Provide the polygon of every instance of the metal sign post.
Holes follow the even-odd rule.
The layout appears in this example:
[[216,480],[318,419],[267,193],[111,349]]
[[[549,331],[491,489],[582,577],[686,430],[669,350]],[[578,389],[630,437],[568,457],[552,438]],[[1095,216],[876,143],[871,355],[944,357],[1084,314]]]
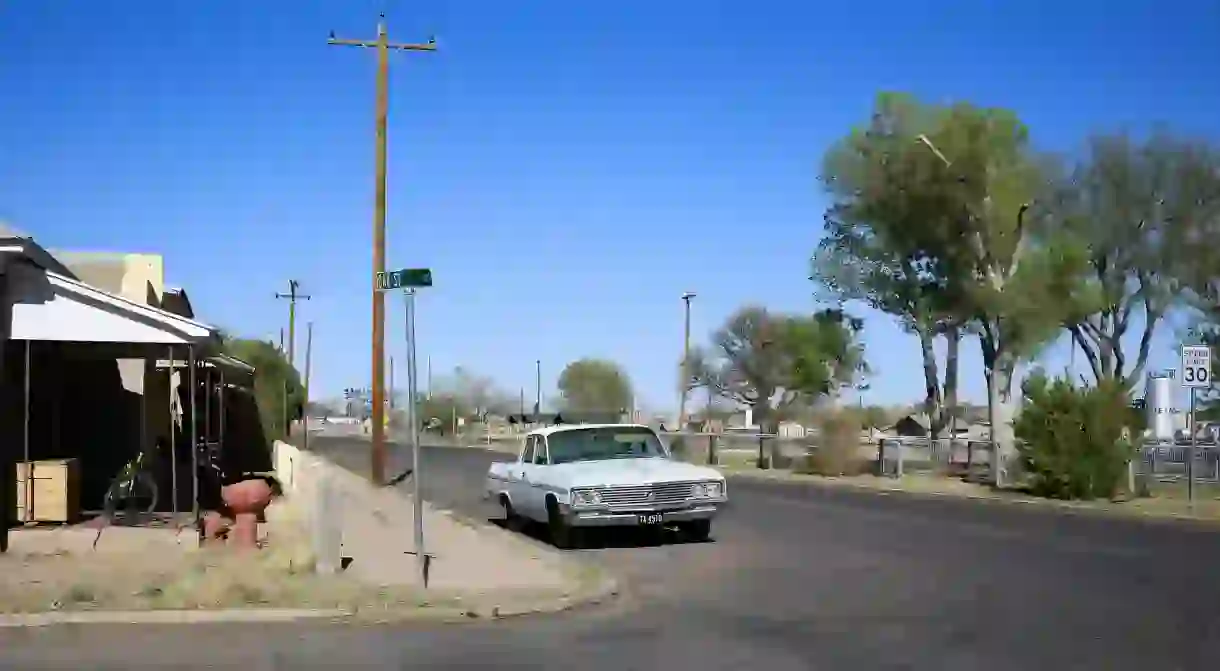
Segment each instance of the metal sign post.
[[1189,395],[1189,413],[1188,430],[1190,434],[1190,446],[1187,467],[1188,499],[1193,507],[1195,478],[1194,473],[1197,445],[1197,436],[1195,416],[1196,410],[1196,388],[1210,388],[1210,348],[1205,345],[1184,345],[1181,350],[1182,376],[1182,385],[1187,388]]
[[406,405],[409,442],[412,452],[412,485],[414,541],[417,568],[421,585],[427,588],[428,576],[428,556],[425,549],[420,462],[420,444],[419,437],[415,323],[415,298],[417,289],[432,286],[432,276],[430,269],[403,269],[395,271],[375,274],[377,291],[403,289],[405,310],[405,339],[407,348],[408,396]]

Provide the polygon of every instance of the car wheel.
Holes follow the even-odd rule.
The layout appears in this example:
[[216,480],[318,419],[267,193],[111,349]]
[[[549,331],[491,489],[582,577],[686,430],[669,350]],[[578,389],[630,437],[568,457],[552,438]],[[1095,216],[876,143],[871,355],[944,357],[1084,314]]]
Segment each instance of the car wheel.
[[557,501],[552,498],[547,498],[548,528],[551,541],[554,546],[559,549],[573,549],[577,546],[575,542],[576,532],[562,517]]
[[711,529],[711,519],[705,519],[703,520],[696,520],[685,524],[683,530],[692,541],[700,542],[709,541]]
[[503,509],[504,519],[504,524],[505,528],[514,531],[519,531],[522,527],[523,520],[515,511],[510,500],[507,496],[501,495],[501,504]]

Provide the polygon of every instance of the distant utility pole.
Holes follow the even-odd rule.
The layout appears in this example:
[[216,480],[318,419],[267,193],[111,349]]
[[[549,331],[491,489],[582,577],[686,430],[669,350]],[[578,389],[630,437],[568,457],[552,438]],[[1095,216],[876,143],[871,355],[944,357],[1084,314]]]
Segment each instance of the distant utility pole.
[[534,408],[535,419],[537,419],[537,415],[541,414],[541,361],[536,359],[536,400]]
[[[287,355],[290,365],[295,368],[295,326],[296,306],[297,300],[310,300],[312,296],[298,293],[300,286],[299,281],[291,279],[288,281],[289,287],[288,293],[276,293],[276,299],[288,299],[289,305]],[[283,345],[283,334],[281,330],[281,350]]]
[[389,377],[388,400],[389,406],[391,410],[394,409],[395,387],[394,364],[394,359],[392,355],[389,359]]
[[369,278],[372,295],[372,381],[373,387],[371,441],[371,474],[374,484],[383,485],[386,457],[384,426],[384,349],[385,302],[382,293],[376,290],[376,274],[385,270],[386,173],[387,169],[387,128],[389,85],[389,50],[416,51],[435,51],[436,46],[434,38],[423,44],[398,44],[389,42],[384,12],[378,23],[376,40],[337,39],[332,31],[328,41],[328,45],[374,48],[377,52],[376,95],[375,192],[373,238],[373,271]]
[[[289,279],[289,290],[288,294],[276,293],[276,299],[287,299],[289,303],[289,309],[287,355],[290,366],[295,369],[295,326],[296,306],[297,300],[309,300],[311,296],[298,293],[300,284],[297,280]],[[289,412],[287,396],[287,381],[285,381],[284,400],[285,411],[284,424],[284,436],[290,436],[292,427],[291,416]]]
[[691,300],[697,296],[692,292],[684,292],[681,297],[684,304],[684,336],[683,355],[680,370],[681,379],[680,383],[678,431],[685,431],[687,426],[686,409],[687,394],[690,387],[690,371],[689,367],[690,347],[690,332]]
[[427,382],[426,395],[428,400],[432,400],[432,364],[431,357],[427,356]]

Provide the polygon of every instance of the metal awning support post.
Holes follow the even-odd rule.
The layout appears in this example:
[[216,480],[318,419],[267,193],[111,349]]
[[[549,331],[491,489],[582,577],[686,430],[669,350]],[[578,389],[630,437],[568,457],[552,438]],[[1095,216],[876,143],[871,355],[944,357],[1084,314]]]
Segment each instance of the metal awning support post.
[[225,393],[226,383],[223,368],[220,372],[220,382],[218,390],[218,402],[219,408],[218,417],[219,423],[217,441],[222,451],[224,447],[226,425],[226,417],[227,409],[225,399]]
[[190,439],[192,482],[192,512],[197,528],[200,522],[200,486],[198,454],[199,450],[199,437],[197,433],[196,414],[197,405],[196,400],[197,395],[196,380],[196,359],[193,345],[188,345],[188,394],[190,401]]
[[27,523],[33,521],[33,504],[32,467],[30,451],[31,382],[31,340],[26,340],[24,344],[23,389],[23,466],[24,470],[23,501],[23,518],[20,522]]
[[212,441],[212,407],[211,398],[214,387],[211,372],[211,367],[204,365],[204,405],[205,417],[203,433],[203,442],[204,446],[210,448]]
[[178,512],[178,482],[174,406],[174,398],[175,390],[174,386],[175,366],[173,346],[168,346],[169,374],[168,384],[169,418],[169,426],[168,430],[171,477],[171,511],[176,519]]

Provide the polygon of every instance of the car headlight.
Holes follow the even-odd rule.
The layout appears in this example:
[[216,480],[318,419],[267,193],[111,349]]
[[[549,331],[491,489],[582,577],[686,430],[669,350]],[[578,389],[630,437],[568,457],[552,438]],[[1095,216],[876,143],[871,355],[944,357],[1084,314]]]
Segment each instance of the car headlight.
[[600,493],[596,490],[572,490],[572,501],[573,505],[599,505],[601,501]]
[[722,483],[714,481],[712,482],[706,482],[696,486],[696,497],[703,498],[718,498],[722,496],[723,492]]

